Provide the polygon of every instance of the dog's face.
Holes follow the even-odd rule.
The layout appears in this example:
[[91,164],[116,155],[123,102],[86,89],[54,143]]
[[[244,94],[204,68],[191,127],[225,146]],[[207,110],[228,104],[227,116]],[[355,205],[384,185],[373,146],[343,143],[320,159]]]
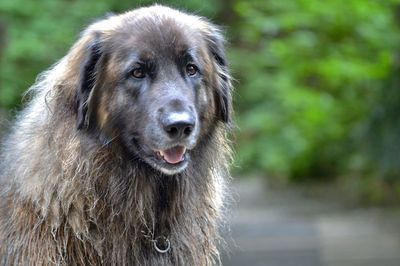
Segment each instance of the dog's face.
[[166,174],[175,174],[184,170],[191,162],[191,152],[206,135],[219,123],[229,123],[229,113],[231,108],[230,83],[227,71],[222,38],[215,27],[197,17],[191,16],[163,7],[156,6],[139,10],[120,16],[119,24],[111,30],[103,31],[97,29],[86,51],[87,55],[82,68],[80,85],[77,92],[77,121],[79,129],[100,133],[104,140],[118,142],[134,159],[139,159]]

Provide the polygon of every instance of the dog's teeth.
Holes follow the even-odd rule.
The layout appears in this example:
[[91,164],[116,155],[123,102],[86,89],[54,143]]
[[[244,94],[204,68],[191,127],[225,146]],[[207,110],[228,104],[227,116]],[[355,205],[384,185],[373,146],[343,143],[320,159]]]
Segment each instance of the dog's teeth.
[[163,153],[160,151],[156,151],[155,154],[158,159],[163,159],[164,157]]

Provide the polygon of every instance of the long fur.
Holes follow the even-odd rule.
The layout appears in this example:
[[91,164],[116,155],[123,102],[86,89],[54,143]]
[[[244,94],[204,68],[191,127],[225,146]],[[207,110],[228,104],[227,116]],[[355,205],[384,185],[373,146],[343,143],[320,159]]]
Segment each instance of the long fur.
[[[111,25],[119,24],[120,17],[112,17],[108,21],[96,23],[84,32],[80,40],[62,60],[49,70],[42,74],[30,90],[32,99],[27,107],[21,112],[4,143],[1,158],[0,231],[0,265],[213,265],[219,263],[218,245],[221,240],[218,230],[223,220],[226,181],[229,176],[230,147],[227,135],[229,130],[227,124],[216,121],[207,136],[201,139],[192,155],[192,162],[184,172],[172,176],[164,175],[136,159],[126,160],[120,147],[111,140],[106,144],[87,132],[76,129],[75,97],[79,81],[79,73],[88,42],[94,30],[107,28],[112,31]],[[152,240],[159,235],[167,236],[171,243],[171,250],[164,254],[154,251]],[[216,74],[225,79],[229,79],[229,74],[224,67],[219,67]]]

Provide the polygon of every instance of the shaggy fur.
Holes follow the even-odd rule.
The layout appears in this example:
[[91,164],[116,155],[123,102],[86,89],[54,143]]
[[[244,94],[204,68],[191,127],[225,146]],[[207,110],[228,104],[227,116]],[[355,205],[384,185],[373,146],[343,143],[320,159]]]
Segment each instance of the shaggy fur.
[[[231,108],[230,80],[222,45],[222,37],[215,27],[204,19],[160,6],[139,9],[94,23],[88,28],[66,56],[48,71],[42,74],[30,90],[32,99],[27,107],[21,112],[4,143],[1,160],[0,229],[0,265],[213,265],[220,262],[217,247],[221,239],[218,232],[225,203],[224,191],[230,157],[230,150],[227,138]],[[190,152],[191,160],[184,171],[169,175],[152,167],[135,156],[127,154],[118,134],[118,127],[111,126],[110,110],[121,101],[114,99],[114,90],[108,90],[106,96],[92,93],[88,99],[82,102],[82,82],[92,83],[94,78],[101,79],[102,86],[113,89],[118,86],[119,64],[124,58],[112,55],[135,29],[155,26],[160,29],[158,33],[161,37],[164,30],[172,29],[165,38],[181,38],[172,32],[177,32],[195,40],[205,65],[203,81],[208,105],[200,117],[201,131],[196,145]],[[98,56],[95,60],[104,61],[101,69],[96,69],[96,77],[87,77],[83,74],[89,53],[98,48],[92,44],[100,42],[102,52],[108,52],[108,57]],[[172,246],[167,253],[161,254],[154,249],[152,240],[159,236],[167,236]]]

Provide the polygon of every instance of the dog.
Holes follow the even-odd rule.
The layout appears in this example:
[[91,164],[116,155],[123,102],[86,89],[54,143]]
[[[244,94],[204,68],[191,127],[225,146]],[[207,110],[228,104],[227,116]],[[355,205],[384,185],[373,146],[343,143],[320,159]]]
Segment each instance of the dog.
[[204,18],[159,5],[137,9],[123,14],[110,16],[89,26],[65,56],[51,68],[41,74],[35,84],[29,89],[30,101],[17,118],[2,146],[0,182],[0,265],[213,265],[220,263],[219,248],[222,239],[219,232],[224,220],[231,151],[229,138],[232,126],[232,86],[224,46],[224,39],[220,29]]

